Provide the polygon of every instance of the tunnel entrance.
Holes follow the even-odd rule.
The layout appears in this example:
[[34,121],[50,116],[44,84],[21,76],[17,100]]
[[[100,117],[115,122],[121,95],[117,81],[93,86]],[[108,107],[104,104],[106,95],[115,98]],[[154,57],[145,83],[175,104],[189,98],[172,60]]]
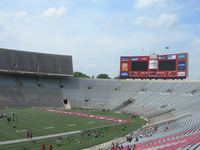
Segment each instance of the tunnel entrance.
[[64,98],[63,101],[63,103],[66,109],[71,109],[71,106],[69,100],[66,98]]

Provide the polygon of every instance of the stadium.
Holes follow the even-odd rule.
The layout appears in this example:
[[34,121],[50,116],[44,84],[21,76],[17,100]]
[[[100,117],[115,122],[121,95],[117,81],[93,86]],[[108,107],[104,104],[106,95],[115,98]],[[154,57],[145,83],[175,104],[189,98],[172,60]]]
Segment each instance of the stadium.
[[200,82],[192,80],[145,80],[97,79],[82,79],[73,77],[73,67],[72,56],[48,54],[5,49],[0,49],[0,143],[0,150],[57,150],[100,149],[143,150],[190,149],[195,150],[200,149],[200,99]]

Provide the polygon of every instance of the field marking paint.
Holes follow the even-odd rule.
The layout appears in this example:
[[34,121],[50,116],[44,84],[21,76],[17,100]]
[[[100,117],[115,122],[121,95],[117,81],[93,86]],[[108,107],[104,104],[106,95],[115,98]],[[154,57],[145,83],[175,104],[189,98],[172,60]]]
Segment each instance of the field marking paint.
[[68,124],[67,126],[71,127],[76,126],[78,125],[74,124]]
[[16,130],[16,133],[26,132],[27,130],[28,129],[24,129],[20,130]]
[[51,126],[47,127],[42,127],[47,130],[56,128],[54,126]]
[[[110,125],[105,125],[92,128],[85,129],[81,131],[81,130],[67,132],[63,133],[59,133],[48,135],[34,137],[31,139],[25,139],[27,138],[14,140],[4,141],[0,141],[0,145],[16,144],[18,143],[29,142],[35,140],[50,139],[48,138],[61,137],[59,136],[65,137],[69,137],[67,136],[72,135],[84,132],[84,131],[89,130],[97,129],[99,128],[110,127],[118,125],[122,124],[121,123],[118,123]],[[92,122],[94,121],[89,121]]]
[[21,139],[6,141],[1,141],[0,144],[1,145],[15,144],[18,143],[26,142],[35,140],[39,140],[51,138],[63,136],[71,135],[83,132],[79,130],[76,131],[73,131],[62,133],[53,134],[49,135],[42,136],[34,137],[31,139]]
[[119,119],[111,117],[104,116],[100,116],[88,114],[77,112],[70,112],[54,109],[44,109],[48,112],[51,112],[61,114],[76,116],[84,118],[91,118],[97,120],[102,120],[111,121],[117,123],[128,123],[128,120],[123,119]]

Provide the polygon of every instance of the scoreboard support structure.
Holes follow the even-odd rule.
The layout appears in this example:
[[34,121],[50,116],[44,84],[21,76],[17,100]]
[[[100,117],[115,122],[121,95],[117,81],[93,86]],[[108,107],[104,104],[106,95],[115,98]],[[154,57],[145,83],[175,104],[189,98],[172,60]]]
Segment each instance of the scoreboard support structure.
[[154,54],[147,56],[121,56],[120,61],[120,78],[145,79],[186,79],[188,76],[188,53],[180,53],[176,54],[170,54],[160,55]]

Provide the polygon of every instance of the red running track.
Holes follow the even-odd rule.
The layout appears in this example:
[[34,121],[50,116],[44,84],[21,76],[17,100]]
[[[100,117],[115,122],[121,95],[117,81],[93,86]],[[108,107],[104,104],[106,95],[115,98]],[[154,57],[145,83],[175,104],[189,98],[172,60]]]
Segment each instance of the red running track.
[[154,149],[161,150],[173,150],[182,149],[188,146],[193,144],[200,143],[200,133],[196,133],[191,135],[185,135],[187,136],[178,137],[185,131],[181,132],[160,138],[143,142],[136,144],[136,150]]
[[100,116],[89,114],[82,113],[78,112],[68,112],[55,109],[44,109],[48,112],[50,112],[57,113],[67,115],[76,116],[84,118],[88,118],[98,120],[102,120],[109,121],[117,123],[128,123],[128,120],[115,118],[111,117],[104,116]]

